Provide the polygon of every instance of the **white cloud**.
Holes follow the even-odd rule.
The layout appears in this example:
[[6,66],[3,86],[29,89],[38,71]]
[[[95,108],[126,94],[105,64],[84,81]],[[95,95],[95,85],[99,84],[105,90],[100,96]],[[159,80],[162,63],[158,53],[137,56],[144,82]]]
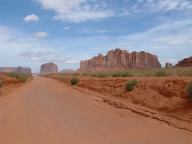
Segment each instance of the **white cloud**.
[[42,5],[43,8],[48,10],[52,10],[56,12],[56,14],[54,17],[54,19],[65,21],[74,22],[84,22],[90,20],[96,20],[109,17],[114,16],[114,14],[112,10],[105,10],[105,8],[99,8],[97,4],[93,5],[89,4],[88,1],[88,0],[52,0],[34,0],[37,2]]
[[105,11],[93,10],[95,11],[91,10],[79,10],[77,11],[72,11],[68,13],[63,14],[59,14],[54,17],[54,19],[65,21],[80,23],[78,22],[84,22],[88,20],[96,20],[109,17],[114,15],[112,11]]
[[35,22],[39,21],[39,17],[37,15],[33,14],[32,14],[30,15],[29,15],[25,17],[24,16],[24,21],[27,22]]
[[66,31],[67,31],[71,29],[71,26],[66,26],[63,28],[65,32]]
[[192,1],[190,0],[143,0],[138,2],[144,4],[145,8],[149,9],[147,10],[157,11],[161,11],[166,12],[174,10],[185,10],[190,9],[188,10],[192,9]]
[[71,64],[75,64],[80,63],[78,61],[74,60],[67,60],[66,63]]
[[44,48],[42,49],[38,49],[38,51],[32,51],[34,50],[29,51],[25,51],[20,53],[19,56],[22,57],[27,58],[27,59],[43,63],[50,62],[64,62],[68,63],[68,60],[64,57],[62,56],[64,55],[59,54],[56,50],[48,48]]
[[97,29],[89,28],[85,28],[79,31],[80,33],[91,34],[104,34],[110,32],[104,29]]
[[43,39],[49,36],[49,34],[45,32],[38,32],[34,34],[35,38],[39,39]]

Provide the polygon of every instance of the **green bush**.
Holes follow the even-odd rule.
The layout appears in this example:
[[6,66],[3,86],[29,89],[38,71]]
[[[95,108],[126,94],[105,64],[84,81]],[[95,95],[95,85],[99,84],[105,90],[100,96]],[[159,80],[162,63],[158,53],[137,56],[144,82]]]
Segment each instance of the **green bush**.
[[73,77],[71,80],[71,85],[77,85],[75,84],[79,83],[80,79],[79,81],[79,78]]
[[187,91],[186,89],[188,95],[191,100],[192,100],[192,82],[190,82],[187,87]]
[[12,72],[7,74],[9,75],[7,76],[18,79],[19,80],[24,83],[24,82],[28,81],[26,80],[32,77],[32,75],[31,74],[17,73]]
[[139,83],[138,82],[137,80],[130,80],[132,81],[128,81],[126,85],[126,91],[130,91],[134,90],[135,86]]

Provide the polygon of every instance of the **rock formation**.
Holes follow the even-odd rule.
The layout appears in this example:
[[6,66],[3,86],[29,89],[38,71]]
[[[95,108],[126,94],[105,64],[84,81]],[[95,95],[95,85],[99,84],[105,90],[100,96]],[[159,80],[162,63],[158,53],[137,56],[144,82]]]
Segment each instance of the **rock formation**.
[[128,51],[119,49],[114,49],[116,50],[111,50],[106,54],[108,55],[104,56],[100,54],[97,56],[89,60],[83,61],[80,62],[80,67],[78,71],[85,72],[104,71],[114,71],[125,70],[133,68],[160,68],[161,66],[161,65],[158,60],[158,57],[149,53],[143,51],[141,52],[135,52],[129,53]]
[[71,73],[76,72],[72,69],[63,69],[63,70],[59,72],[61,73]]
[[169,63],[166,63],[165,66],[165,68],[173,68],[173,64]]
[[8,73],[13,72],[18,73],[22,73],[31,74],[32,72],[30,68],[19,67],[13,68],[15,67],[0,67],[0,72]]
[[188,57],[190,58],[186,58],[178,62],[178,65],[177,63],[175,67],[192,67],[192,57]]
[[56,64],[52,63],[48,63],[41,65],[41,68],[40,73],[43,74],[47,74],[58,73],[58,68]]

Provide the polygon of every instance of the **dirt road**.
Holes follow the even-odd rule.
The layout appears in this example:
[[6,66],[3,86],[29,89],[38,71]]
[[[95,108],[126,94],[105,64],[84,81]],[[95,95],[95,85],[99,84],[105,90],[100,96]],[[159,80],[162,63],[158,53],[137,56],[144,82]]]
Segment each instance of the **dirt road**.
[[10,95],[6,96],[0,98],[0,144],[188,144],[192,143],[192,133],[162,124],[156,121],[148,119],[130,112],[127,110],[120,110],[112,107],[106,104],[95,101],[97,98],[93,96],[88,96],[61,83],[54,80],[47,79],[45,78],[35,77],[31,83],[27,84]]

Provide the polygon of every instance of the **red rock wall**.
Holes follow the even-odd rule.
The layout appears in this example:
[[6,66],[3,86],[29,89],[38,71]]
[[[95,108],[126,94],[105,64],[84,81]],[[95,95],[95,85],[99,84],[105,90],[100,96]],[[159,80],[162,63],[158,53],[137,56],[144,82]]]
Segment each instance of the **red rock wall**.
[[108,52],[106,56],[102,56],[100,53],[99,56],[93,57],[92,59],[80,62],[80,67],[79,71],[85,72],[104,71],[123,70],[125,70],[133,68],[160,68],[161,66],[156,55],[153,55],[149,53],[145,52],[135,52],[129,53],[128,51],[119,49],[115,49]]

